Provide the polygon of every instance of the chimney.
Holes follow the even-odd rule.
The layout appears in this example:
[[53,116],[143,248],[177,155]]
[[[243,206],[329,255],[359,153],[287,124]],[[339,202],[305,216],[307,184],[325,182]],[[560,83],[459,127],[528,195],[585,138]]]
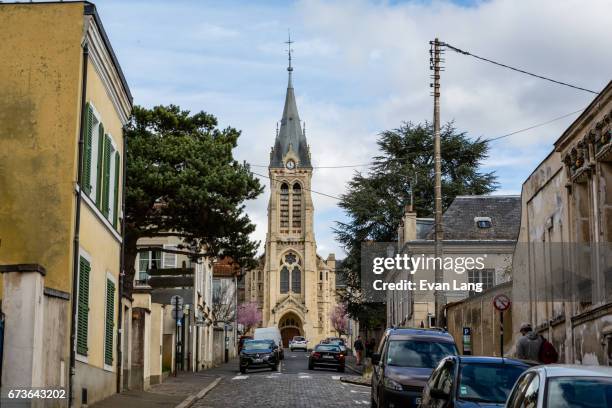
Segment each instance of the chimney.
[[404,215],[402,219],[403,231],[400,235],[402,239],[402,247],[405,242],[416,240],[417,236],[416,226],[416,222],[417,214],[413,210],[412,205],[406,205],[404,211]]

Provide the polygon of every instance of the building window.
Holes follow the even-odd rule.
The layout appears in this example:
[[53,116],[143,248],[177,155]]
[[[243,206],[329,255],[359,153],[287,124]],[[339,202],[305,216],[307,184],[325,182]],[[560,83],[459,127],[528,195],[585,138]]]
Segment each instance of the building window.
[[81,255],[79,265],[78,285],[77,304],[77,329],[76,352],[81,355],[87,356],[88,352],[88,330],[89,298],[89,280],[91,269],[91,263]]
[[478,228],[483,229],[491,228],[492,224],[491,219],[490,217],[475,217],[474,220]]
[[280,195],[280,229],[289,229],[289,186],[284,182],[281,186]]
[[292,199],[292,227],[296,229],[301,229],[301,216],[302,198],[301,187],[299,183],[295,183],[293,186]]
[[85,124],[83,137],[84,143],[83,151],[82,190],[94,201],[96,206],[110,223],[118,230],[119,197],[120,155],[111,135],[106,132],[100,116],[89,102],[86,106]]
[[104,359],[104,364],[108,366],[112,366],[113,362],[114,315],[115,305],[115,286],[114,282],[107,278],[106,287],[106,302],[105,325]]
[[292,271],[291,276],[291,291],[295,293],[301,293],[301,271],[298,266],[295,266]]
[[[495,269],[483,269],[481,270],[468,270],[468,283],[476,284],[481,283],[483,291],[490,288],[494,286]],[[478,292],[470,291],[470,296],[475,294]]]
[[289,289],[289,269],[285,266],[282,267],[280,274],[280,293],[285,294],[283,293],[288,293]]
[[162,268],[162,263],[161,261],[162,257],[162,253],[160,250],[141,252],[138,255],[139,260],[138,263],[138,276],[137,283],[141,283],[145,284],[148,280],[149,277],[148,272],[149,269]]
[[281,263],[280,290],[281,293],[286,293],[291,292],[301,294],[301,260],[294,252],[289,252],[282,258]]

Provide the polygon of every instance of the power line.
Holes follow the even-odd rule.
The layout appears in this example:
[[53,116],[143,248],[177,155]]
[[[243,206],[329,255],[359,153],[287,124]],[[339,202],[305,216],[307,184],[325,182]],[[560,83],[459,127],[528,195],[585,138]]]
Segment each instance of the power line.
[[[546,125],[565,118],[581,112],[585,109],[584,108],[554,118],[544,122],[540,123],[515,131],[499,136],[483,140],[482,142],[490,142],[494,141],[511,136],[536,128]],[[341,165],[335,166],[331,165],[327,166],[313,166],[312,169],[329,169],[348,168],[369,167],[378,163],[374,162],[370,162],[366,163],[347,165]],[[249,163],[249,166],[253,167],[264,168],[268,168],[268,165],[252,164]],[[409,159],[397,158],[399,159],[390,159],[396,161],[405,161]]]
[[581,109],[558,117],[557,117],[545,122],[538,124],[522,129],[503,135],[496,137],[488,139],[483,140],[483,142],[490,142],[498,140],[504,138],[526,131],[539,127],[543,126],[545,125],[562,119],[580,112],[584,111],[584,109]]
[[461,54],[470,56],[490,63],[496,65],[518,72],[541,79],[572,88],[594,94],[599,94],[598,92],[567,83],[549,78],[541,75],[536,74],[517,68],[498,62],[476,55],[453,46],[447,43],[443,43],[443,45],[456,52]]
[[[318,194],[324,196],[337,200],[341,201],[342,199],[339,197],[335,196],[325,193],[320,192],[310,189],[303,187],[301,188],[312,193]],[[262,174],[261,174],[251,171],[252,174],[262,177],[266,178],[276,183],[282,183],[282,182],[276,179],[271,178]]]

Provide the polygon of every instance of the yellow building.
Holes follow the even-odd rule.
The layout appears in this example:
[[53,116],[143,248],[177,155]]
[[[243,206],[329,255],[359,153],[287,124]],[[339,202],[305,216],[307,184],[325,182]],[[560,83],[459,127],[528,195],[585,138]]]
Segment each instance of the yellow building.
[[[63,387],[72,392],[73,405],[89,404],[116,392],[119,374],[117,343],[119,280],[121,256],[122,188],[124,153],[123,127],[127,122],[132,106],[131,94],[94,5],[87,2],[54,3],[0,3],[0,25],[3,35],[0,51],[0,199],[0,259],[2,310],[6,320],[2,369],[2,386]],[[68,399],[57,402],[67,406]]]

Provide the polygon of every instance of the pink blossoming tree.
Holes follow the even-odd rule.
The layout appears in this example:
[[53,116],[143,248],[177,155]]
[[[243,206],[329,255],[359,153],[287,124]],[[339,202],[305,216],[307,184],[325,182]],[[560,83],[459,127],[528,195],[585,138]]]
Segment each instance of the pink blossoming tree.
[[244,327],[244,332],[247,333],[250,329],[254,327],[261,321],[262,317],[261,311],[259,310],[256,302],[247,302],[239,305],[237,312],[237,320],[238,324],[242,324]]
[[343,304],[339,304],[332,310],[331,317],[332,326],[337,332],[339,336],[347,333],[348,329],[348,318],[346,308]]

